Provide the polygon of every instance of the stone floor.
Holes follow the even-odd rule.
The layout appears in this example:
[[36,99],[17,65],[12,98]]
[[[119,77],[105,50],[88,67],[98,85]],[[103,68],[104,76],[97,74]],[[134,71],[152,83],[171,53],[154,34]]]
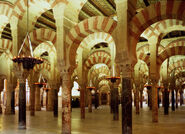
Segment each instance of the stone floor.
[[[140,115],[135,115],[135,110],[133,107],[133,134],[185,134],[185,105],[174,112],[170,111],[169,115],[165,116],[163,114],[163,110],[164,109],[160,108],[159,113],[159,123],[151,123],[151,110],[150,112],[146,106],[140,111]],[[54,118],[52,112],[48,112],[44,111],[36,112],[36,116],[34,117],[29,116],[29,111],[27,111],[27,130],[18,130],[18,113],[16,110],[16,115],[0,115],[0,134],[61,134],[61,110],[58,118]],[[102,106],[97,110],[93,110],[93,113],[86,113],[86,119],[81,121],[80,116],[80,108],[73,109],[72,116],[72,134],[121,134],[121,117],[119,121],[113,121],[112,116],[109,112],[109,106]]]

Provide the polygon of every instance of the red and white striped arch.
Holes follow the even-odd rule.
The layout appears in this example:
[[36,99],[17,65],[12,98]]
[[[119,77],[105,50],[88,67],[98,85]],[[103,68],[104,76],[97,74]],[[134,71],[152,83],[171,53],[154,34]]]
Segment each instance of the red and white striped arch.
[[109,81],[107,80],[103,80],[99,82],[98,87],[100,89],[102,89],[100,88],[104,86],[109,87],[110,90],[110,88]]
[[7,39],[0,39],[0,49],[8,49],[12,54],[13,45],[12,41]]
[[68,47],[68,52],[69,56],[67,56],[70,64],[73,65],[75,65],[75,60],[77,48],[78,48],[80,44],[87,36],[96,32],[103,32],[111,34],[115,28],[117,24],[117,22],[111,18],[109,17],[99,16],[95,16],[97,17],[92,17],[88,19],[86,19],[77,24],[73,29],[71,29],[69,33],[66,37],[65,44],[70,47]]
[[136,46],[138,42],[140,36],[144,31],[145,29],[156,22],[160,21],[164,19],[173,19],[184,20],[185,12],[184,13],[185,7],[184,9],[185,1],[177,1],[171,0],[173,1],[164,1],[158,2],[147,7],[143,10],[134,16],[130,24],[130,29],[129,31],[131,36],[130,39],[130,46],[128,46],[130,51],[130,53],[134,54],[135,59],[136,57]]
[[46,51],[50,54],[54,55],[53,54],[56,56],[56,50],[54,46],[51,42],[47,41],[45,42],[44,42],[40,44],[35,48],[33,52],[34,54],[34,56],[39,57],[40,55],[41,54]]
[[147,39],[148,39],[153,36],[158,37],[162,35],[163,36],[167,33],[174,30],[183,30],[185,25],[185,24],[182,20],[172,19],[166,19],[158,22],[153,26],[151,26],[145,30],[141,36],[146,38]]
[[175,40],[170,43],[165,47],[168,48],[179,46],[185,46],[185,39],[178,39],[180,40]]
[[[65,5],[68,4],[68,0],[30,0],[29,4],[31,8],[32,7],[33,7],[37,13],[37,14],[34,15],[39,16],[44,12],[55,7],[58,3],[64,3]],[[17,0],[17,3],[16,1],[15,5],[12,15],[13,16],[17,17],[18,19],[22,19],[25,12],[26,12],[27,6],[27,0]]]
[[47,62],[43,62],[45,63],[35,65],[34,70],[33,68],[34,72],[40,72],[42,70],[46,69],[47,71],[51,71],[51,67],[49,63]]
[[[142,46],[137,49],[137,59],[143,60],[148,66],[150,62],[149,55],[147,55],[147,53],[149,49],[149,44],[146,44]],[[158,48],[158,53],[160,53],[166,49],[161,45],[159,45]]]
[[179,60],[178,60],[172,64],[169,65],[169,73],[173,72],[171,71],[174,70],[176,68],[178,70],[182,70],[180,69],[185,67],[185,59],[181,59]]
[[111,58],[109,53],[105,51],[96,51],[92,53],[85,62],[84,66],[85,70],[90,69],[93,65],[101,63],[106,64],[110,69],[111,65]]
[[6,25],[10,22],[10,18],[13,10],[13,6],[9,3],[8,2],[0,1],[0,21],[1,19],[0,24],[0,34],[1,34]]
[[83,40],[80,44],[79,48],[86,48],[90,50],[93,46],[99,43],[104,42],[108,44],[110,48],[111,47],[115,46],[115,43],[113,37],[108,33],[102,32],[97,32],[89,35],[84,39]]
[[164,60],[165,60],[169,57],[176,55],[185,55],[185,46],[177,46],[175,47],[171,47],[166,49],[157,56],[157,64],[160,65],[162,64]]
[[[37,45],[42,43],[46,41],[51,41],[55,47],[56,39],[56,32],[49,29],[42,28],[40,29],[36,29],[34,30],[29,34],[31,39],[33,51],[37,46]],[[26,40],[25,43],[24,47],[23,45],[22,53],[25,54],[29,49],[28,40]]]

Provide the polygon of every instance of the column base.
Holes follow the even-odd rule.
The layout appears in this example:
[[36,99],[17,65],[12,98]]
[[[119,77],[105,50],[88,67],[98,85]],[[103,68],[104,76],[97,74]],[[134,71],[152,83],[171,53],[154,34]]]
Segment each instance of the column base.
[[24,123],[19,123],[18,129],[26,129],[26,124]]
[[35,106],[35,110],[37,111],[41,111],[41,106]]
[[12,114],[11,107],[6,107],[5,112],[6,115],[8,115]]
[[0,114],[2,114],[2,107],[0,105]]
[[47,109],[45,110],[49,111],[53,111],[53,106],[47,106]]

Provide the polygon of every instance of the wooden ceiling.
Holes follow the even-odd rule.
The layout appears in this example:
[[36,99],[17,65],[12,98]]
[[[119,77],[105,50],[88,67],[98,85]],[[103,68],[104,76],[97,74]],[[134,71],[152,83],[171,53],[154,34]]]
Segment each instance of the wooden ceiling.
[[81,21],[87,18],[94,16],[111,16],[116,14],[116,6],[114,2],[114,0],[88,0],[83,7],[79,14],[79,21]]

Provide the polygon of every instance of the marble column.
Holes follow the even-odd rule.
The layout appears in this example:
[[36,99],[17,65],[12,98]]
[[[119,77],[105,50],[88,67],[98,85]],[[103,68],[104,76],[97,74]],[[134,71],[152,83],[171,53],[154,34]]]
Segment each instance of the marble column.
[[159,93],[160,91],[160,87],[157,88],[158,100],[158,108],[160,108],[160,97]]
[[94,103],[95,109],[97,109],[99,105],[99,93],[97,93],[97,90],[94,95],[95,100]]
[[35,91],[36,85],[32,84],[30,87],[30,115],[33,116],[35,115]]
[[2,106],[1,99],[1,88],[0,90],[0,114],[2,114],[2,107],[1,104]]
[[178,109],[178,90],[176,88],[175,92],[176,90],[176,109]]
[[157,81],[156,80],[152,80],[152,122],[158,122],[158,94]]
[[15,114],[15,89],[13,89],[11,99],[11,114]]
[[110,105],[110,92],[108,92],[107,95],[107,105]]
[[164,114],[167,115],[168,115],[169,111],[168,112],[169,102],[169,93],[167,87],[168,86],[164,86]]
[[171,98],[172,108],[171,106],[173,112],[174,110],[175,112],[175,100],[174,89],[172,89],[171,92]]
[[136,114],[139,114],[139,91],[140,90],[136,89],[135,97],[136,105]]
[[19,78],[19,129],[26,129],[26,92],[25,79],[23,78]]
[[143,90],[140,90],[140,108],[143,108]]
[[[110,113],[113,113],[113,90],[111,87],[110,94]],[[110,86],[112,87],[112,85]]]
[[71,134],[71,73],[67,72],[63,72],[62,74],[63,80],[62,78],[63,85],[62,83],[63,88],[62,93],[62,134]]
[[183,91],[181,89],[180,94],[180,105],[181,107],[184,103],[184,99],[183,101],[184,96],[183,95]]
[[89,90],[88,93],[89,97],[88,102],[88,112],[90,112],[91,114],[92,110],[92,95],[90,90],[88,89]]
[[54,89],[54,109],[53,107],[54,113],[53,111],[54,117],[58,117],[58,89]]
[[122,134],[132,134],[132,101],[131,86],[131,78],[123,78],[122,81]]
[[7,80],[5,81],[6,95],[7,96],[6,99],[7,97],[6,104],[5,114],[11,114],[12,112],[11,113],[12,109],[11,106],[12,92],[13,87],[11,83],[8,83],[7,85]]
[[48,108],[48,94],[49,90],[48,89],[44,92],[46,92],[46,104],[45,102],[46,106],[46,111]]
[[118,99],[119,95],[118,92],[118,88],[117,83],[113,83],[113,120],[119,120],[119,104]]
[[81,115],[81,119],[85,119],[85,86],[81,86],[80,93],[80,101]]
[[41,107],[40,94],[40,89],[37,85],[35,88],[35,110],[37,111],[41,111]]
[[48,100],[47,111],[53,111],[54,99],[54,89],[52,89],[48,91]]
[[152,109],[152,87],[151,86],[147,86],[148,94],[148,105],[150,109],[151,111]]
[[102,98],[102,93],[100,91],[99,93],[99,106],[102,105],[102,99],[101,96]]

